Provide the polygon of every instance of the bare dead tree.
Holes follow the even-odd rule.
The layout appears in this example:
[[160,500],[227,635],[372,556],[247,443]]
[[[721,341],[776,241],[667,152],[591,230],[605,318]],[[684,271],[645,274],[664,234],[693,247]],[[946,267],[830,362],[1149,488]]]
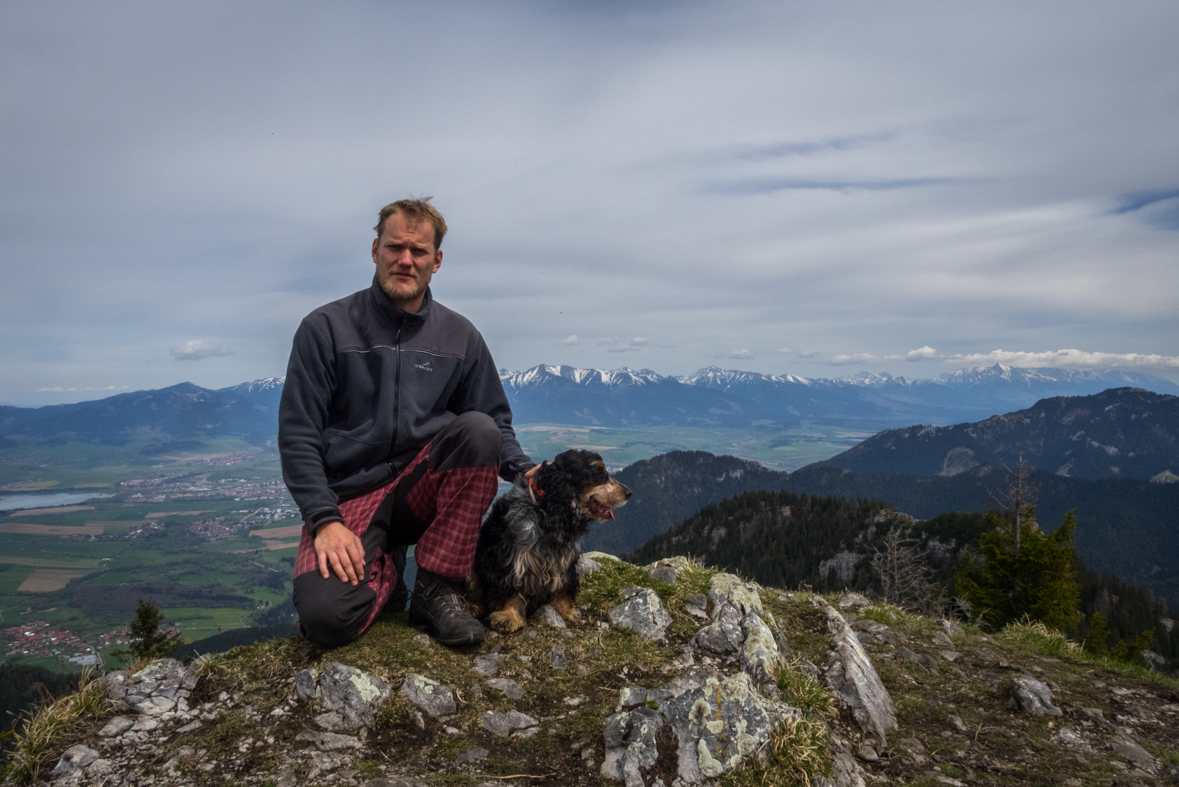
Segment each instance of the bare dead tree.
[[1040,489],[1032,475],[1035,468],[1023,460],[1021,450],[1017,466],[1013,469],[1009,469],[1005,478],[1006,488],[999,494],[992,494],[992,498],[1000,509],[1004,518],[1012,523],[1014,553],[1017,558],[1020,554],[1021,544],[1021,528],[1038,499]]
[[944,603],[943,592],[930,581],[930,567],[916,540],[906,536],[902,528],[893,526],[883,538],[882,549],[875,549],[871,561],[871,565],[879,580],[885,601],[903,608],[938,615]]

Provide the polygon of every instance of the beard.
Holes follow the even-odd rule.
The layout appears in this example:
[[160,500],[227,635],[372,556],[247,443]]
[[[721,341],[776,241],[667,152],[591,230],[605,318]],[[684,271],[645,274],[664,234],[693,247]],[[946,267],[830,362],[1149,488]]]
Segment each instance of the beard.
[[414,301],[425,293],[429,283],[429,277],[415,278],[411,283],[404,283],[392,281],[388,278],[381,280],[380,284],[383,291],[396,303],[400,304]]

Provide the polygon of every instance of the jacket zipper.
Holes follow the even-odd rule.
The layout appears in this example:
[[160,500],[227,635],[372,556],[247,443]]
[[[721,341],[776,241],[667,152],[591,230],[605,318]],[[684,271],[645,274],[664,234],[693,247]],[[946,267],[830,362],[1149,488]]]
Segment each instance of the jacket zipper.
[[[396,364],[395,373],[394,418],[394,428],[392,442],[390,448],[390,455],[393,456],[396,449],[399,427],[400,380],[402,355],[400,345],[400,339],[404,320],[404,316],[398,319],[395,341]],[[389,464],[392,472],[397,472],[390,460]]]

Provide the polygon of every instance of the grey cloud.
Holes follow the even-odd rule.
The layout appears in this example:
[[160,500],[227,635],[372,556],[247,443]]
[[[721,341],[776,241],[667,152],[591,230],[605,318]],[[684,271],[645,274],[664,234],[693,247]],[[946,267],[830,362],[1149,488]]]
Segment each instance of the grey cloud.
[[173,348],[170,352],[174,359],[184,361],[192,361],[212,357],[221,357],[233,354],[233,350],[223,347],[214,345],[206,340],[190,340],[177,347]]

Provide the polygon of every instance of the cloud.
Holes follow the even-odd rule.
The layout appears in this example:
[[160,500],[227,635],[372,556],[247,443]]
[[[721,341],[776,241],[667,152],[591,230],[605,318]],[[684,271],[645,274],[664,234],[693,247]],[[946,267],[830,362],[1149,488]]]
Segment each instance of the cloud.
[[706,186],[706,191],[716,194],[723,194],[740,196],[745,195],[769,194],[780,191],[793,190],[823,190],[844,193],[859,191],[887,191],[945,185],[957,182],[962,179],[939,177],[875,180],[834,180],[784,179],[759,179],[737,180],[716,183]]
[[787,347],[783,347],[776,350],[777,353],[782,354],[786,354],[791,352],[791,348]]
[[206,340],[191,340],[178,347],[173,348],[170,352],[174,359],[184,361],[190,361],[199,360],[210,357],[220,357],[233,354],[233,350],[227,348],[214,345]]
[[930,360],[937,357],[937,351],[933,348],[926,345],[916,350],[912,350],[906,354],[905,359],[909,361],[917,361]]
[[558,343],[561,345],[574,345],[579,344],[580,341],[578,336],[576,334],[572,334],[565,339]]
[[879,360],[877,356],[869,353],[856,353],[852,354],[839,354],[832,357],[829,362],[840,365],[855,363],[875,362]]
[[1043,352],[1032,352],[996,350],[988,353],[958,354],[944,357],[946,362],[974,365],[991,365],[997,363],[1005,365],[1021,367],[1084,368],[1142,368],[1179,369],[1179,356],[1170,356],[1157,354],[1089,352],[1073,349]]
[[615,353],[636,352],[649,343],[649,339],[645,337],[634,337],[625,345],[617,346],[620,340],[616,338],[612,341],[616,346],[610,347],[606,352]]
[[731,359],[749,359],[754,357],[754,355],[749,349],[737,349],[728,353],[727,357]]

